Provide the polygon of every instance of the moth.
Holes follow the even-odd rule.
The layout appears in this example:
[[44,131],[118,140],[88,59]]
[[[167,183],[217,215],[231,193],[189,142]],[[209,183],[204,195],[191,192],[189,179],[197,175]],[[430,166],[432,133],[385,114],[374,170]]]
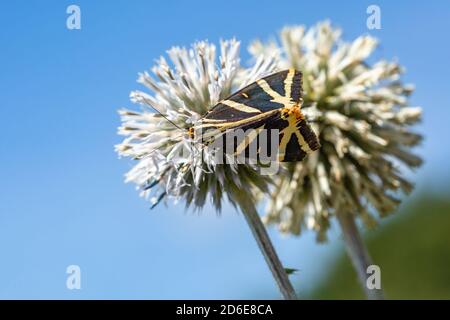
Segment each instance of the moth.
[[[217,132],[224,133],[239,129],[246,131],[253,129],[253,134],[248,135],[245,140],[235,142],[233,148],[234,154],[249,154],[249,147],[251,142],[258,138],[258,133],[264,129],[268,132],[276,132],[278,136],[278,161],[283,162],[302,161],[307,154],[319,149],[320,145],[318,138],[306,120],[301,110],[302,104],[302,73],[294,69],[284,70],[258,80],[243,88],[217,104],[195,125],[189,128],[189,134],[193,139],[197,133],[207,138],[202,141],[210,144],[218,136]],[[271,137],[265,140],[267,150],[271,150]],[[208,132],[216,132],[212,135],[208,135]],[[259,140],[258,151],[261,146]]]

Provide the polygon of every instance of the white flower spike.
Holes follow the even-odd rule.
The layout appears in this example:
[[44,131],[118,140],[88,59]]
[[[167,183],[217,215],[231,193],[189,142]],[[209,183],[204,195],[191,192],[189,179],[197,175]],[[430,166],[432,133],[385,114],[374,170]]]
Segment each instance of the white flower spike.
[[409,151],[423,139],[419,134],[412,132],[409,127],[420,120],[421,108],[409,106],[407,99],[413,88],[398,81],[403,68],[396,63],[382,60],[370,65],[366,61],[378,42],[370,36],[361,36],[349,44],[340,39],[341,30],[332,28],[329,22],[323,22],[308,30],[301,26],[284,28],[280,34],[281,46],[274,42],[264,44],[255,40],[248,49],[255,56],[278,55],[279,69],[295,67],[304,73],[304,112],[309,115],[322,146],[318,153],[313,154],[304,161],[289,166],[287,173],[278,179],[269,204],[266,222],[278,224],[282,232],[299,234],[303,226],[312,228],[318,232],[319,241],[325,239],[330,217],[341,211],[354,213],[363,219],[368,227],[376,223],[370,212],[372,207],[382,216],[393,211],[399,202],[391,193],[400,190],[409,193],[413,186],[400,173],[401,165],[413,168],[420,166],[421,159]]
[[131,101],[142,105],[142,109],[138,111],[121,110],[122,124],[118,133],[125,136],[124,142],[115,147],[119,155],[134,158],[138,162],[127,174],[126,181],[135,183],[141,191],[142,196],[150,200],[154,206],[167,196],[176,200],[184,198],[187,206],[193,205],[197,209],[202,208],[209,195],[216,208],[220,210],[222,197],[225,192],[231,202],[236,205],[233,190],[248,190],[255,186],[263,190],[267,189],[267,177],[258,176],[256,169],[248,165],[216,164],[212,155],[204,152],[201,158],[186,131],[221,99],[254,80],[274,71],[275,64],[273,59],[260,59],[253,68],[247,69],[241,67],[239,57],[239,42],[234,39],[220,42],[220,55],[217,62],[216,46],[207,42],[197,42],[190,49],[175,47],[167,51],[172,67],[162,56],[152,69],[153,77],[146,72],[140,74],[138,82],[153,91],[153,95],[138,91],[131,92]]
[[267,44],[255,41],[248,49],[256,57],[274,55],[278,57],[279,69],[294,67],[304,73],[304,113],[315,122],[313,126],[322,146],[320,150],[308,157],[306,161],[288,165],[284,175],[278,175],[270,198],[265,223],[277,224],[283,233],[299,234],[304,227],[317,231],[317,239],[324,242],[331,217],[336,217],[342,230],[347,250],[357,272],[361,283],[369,298],[378,299],[383,297],[382,290],[369,290],[366,285],[367,267],[372,263],[355,223],[355,218],[359,217],[369,228],[377,223],[372,212],[384,216],[395,210],[400,200],[393,195],[398,191],[409,193],[414,186],[402,176],[401,170],[405,167],[414,168],[421,165],[421,159],[411,152],[411,148],[419,144],[422,139],[421,135],[411,131],[410,126],[418,122],[421,116],[421,108],[408,106],[408,97],[413,90],[411,86],[402,84],[399,79],[403,69],[399,64],[382,60],[372,64],[366,60],[376,47],[377,41],[369,36],[362,36],[350,43],[341,40],[341,30],[331,26],[329,22],[321,22],[308,30],[302,26],[284,28],[280,33],[281,45],[273,41]]
[[[249,191],[255,188],[267,192],[270,180],[268,176],[259,175],[257,166],[248,164],[229,164],[217,163],[214,156],[208,149],[197,146],[189,131],[202,116],[222,99],[251,82],[273,72],[275,65],[274,59],[259,58],[253,68],[248,69],[240,67],[239,58],[239,43],[235,39],[221,42],[219,59],[216,61],[216,46],[207,42],[198,42],[190,49],[175,47],[168,51],[171,66],[162,56],[152,70],[154,77],[144,72],[138,80],[152,91],[153,95],[139,91],[131,92],[131,100],[142,105],[141,111],[121,110],[122,124],[118,133],[125,136],[124,141],[115,147],[119,155],[132,158],[138,162],[127,174],[126,181],[135,183],[143,196],[150,200],[153,208],[165,198],[184,199],[187,205],[200,209],[204,206],[206,199],[210,198],[218,211],[221,207],[223,195],[227,196],[231,203],[241,209],[275,279],[285,299],[296,299],[295,292],[281,263],[271,243],[260,217],[255,208],[256,199]],[[197,147],[203,150],[198,153]]]

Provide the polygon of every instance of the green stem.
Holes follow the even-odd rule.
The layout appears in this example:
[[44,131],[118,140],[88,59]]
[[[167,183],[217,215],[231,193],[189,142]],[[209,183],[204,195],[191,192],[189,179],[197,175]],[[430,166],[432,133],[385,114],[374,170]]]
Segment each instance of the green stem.
[[262,253],[283,296],[287,300],[296,300],[297,298],[295,291],[281,262],[271,242],[265,227],[252,202],[248,200],[247,195],[243,191],[239,196],[239,204],[241,205],[241,209]]
[[366,282],[368,276],[366,272],[368,267],[373,264],[369,254],[355,222],[353,215],[345,212],[341,212],[336,215],[342,231],[347,252],[357,273],[361,285],[366,294],[367,298],[371,300],[383,300],[383,293],[382,289],[369,289]]

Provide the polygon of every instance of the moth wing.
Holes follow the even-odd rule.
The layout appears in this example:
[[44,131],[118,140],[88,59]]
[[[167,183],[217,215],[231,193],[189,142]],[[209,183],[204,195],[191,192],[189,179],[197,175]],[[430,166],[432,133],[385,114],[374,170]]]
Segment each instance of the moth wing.
[[[279,160],[285,162],[300,161],[310,152],[317,150],[320,145],[315,134],[305,120],[291,122],[280,117],[279,109],[301,103],[302,95],[302,73],[294,69],[279,72],[258,80],[238,91],[212,108],[202,120],[201,128],[203,133],[211,129],[215,129],[211,135],[211,141],[220,136],[225,132],[230,130],[267,129],[269,135],[263,143],[271,152],[272,129],[278,129],[279,135]],[[239,141],[235,141],[233,149],[237,152],[242,152]],[[259,133],[253,135],[248,141],[253,140],[258,137]],[[258,139],[258,150],[261,144]]]
[[302,95],[302,75],[300,71],[292,69],[272,74],[248,85],[220,102],[209,111],[203,119],[206,122],[214,122],[237,121],[256,116],[256,115],[283,108],[288,101],[299,103]]

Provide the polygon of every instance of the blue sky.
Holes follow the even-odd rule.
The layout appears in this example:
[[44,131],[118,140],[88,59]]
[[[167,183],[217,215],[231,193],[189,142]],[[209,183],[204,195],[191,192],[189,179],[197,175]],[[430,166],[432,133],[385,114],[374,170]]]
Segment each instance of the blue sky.
[[[448,180],[450,98],[449,94],[450,46],[447,33],[450,28],[449,2],[435,1],[422,5],[405,1],[349,2],[344,6],[338,2],[304,1],[232,1],[222,2],[170,1],[46,1],[15,1],[2,4],[0,12],[0,87],[2,123],[0,130],[2,141],[0,200],[0,298],[258,298],[275,298],[279,296],[270,274],[241,216],[228,206],[219,218],[209,207],[200,215],[185,212],[182,205],[161,206],[152,211],[131,185],[123,184],[123,175],[132,165],[128,160],[119,160],[112,147],[121,140],[116,134],[119,119],[116,110],[121,107],[132,107],[128,97],[130,91],[141,88],[136,82],[137,73],[148,69],[158,57],[173,45],[187,46],[195,40],[207,39],[213,42],[232,37],[241,40],[243,62],[249,58],[245,48],[253,38],[270,39],[285,25],[300,24],[310,25],[326,18],[344,29],[344,37],[348,40],[366,32],[379,38],[382,46],[374,53],[374,58],[397,58],[407,69],[405,80],[415,83],[417,90],[410,102],[424,107],[424,122],[416,128],[426,134],[426,141],[418,150],[426,159],[425,166],[412,175],[420,190],[439,190]],[[339,233],[332,229],[331,244],[315,245],[313,234],[307,233],[300,238],[282,237],[274,230],[269,231],[285,265],[302,270],[292,279],[301,285],[301,294],[306,294],[315,284],[338,247]],[[382,30],[366,30],[366,7],[374,2],[382,9]],[[66,30],[66,7],[71,4],[79,4],[82,14],[82,30]],[[66,267],[72,264],[80,265],[82,273],[82,289],[71,291],[66,288]]]

